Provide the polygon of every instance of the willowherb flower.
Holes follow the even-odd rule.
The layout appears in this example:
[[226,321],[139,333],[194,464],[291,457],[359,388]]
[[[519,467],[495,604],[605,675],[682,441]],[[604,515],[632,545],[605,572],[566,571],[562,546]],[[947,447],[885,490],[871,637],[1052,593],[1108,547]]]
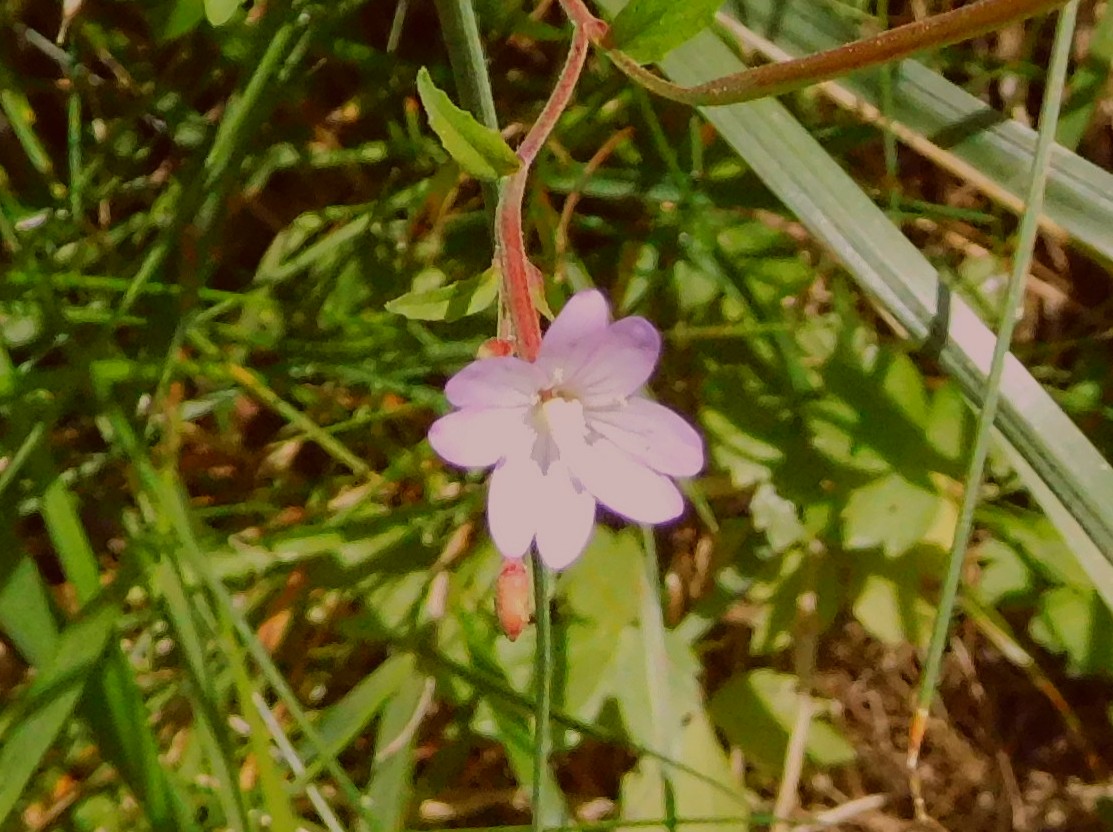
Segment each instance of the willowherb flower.
[[535,363],[509,356],[477,359],[447,382],[445,394],[456,410],[437,420],[429,430],[429,441],[436,452],[449,463],[463,468],[495,468],[490,478],[487,511],[490,532],[497,548],[507,558],[522,558],[534,542],[545,565],[558,570],[569,566],[585,549],[594,527],[597,503],[634,522],[656,524],[676,519],[683,511],[683,498],[672,478],[696,475],[704,465],[703,441],[693,427],[675,412],[646,398],[641,391],[658,361],[662,339],[652,324],[640,316],[613,321],[602,293],[592,290],[574,294],[546,332]]

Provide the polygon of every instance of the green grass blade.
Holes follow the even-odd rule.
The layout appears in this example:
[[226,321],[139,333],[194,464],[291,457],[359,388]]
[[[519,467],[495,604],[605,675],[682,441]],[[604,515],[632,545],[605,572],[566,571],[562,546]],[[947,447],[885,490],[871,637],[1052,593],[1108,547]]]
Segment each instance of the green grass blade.
[[429,707],[434,689],[434,679],[412,672],[402,683],[383,711],[377,733],[375,752],[375,762],[366,792],[369,805],[374,807],[374,822],[371,827],[372,832],[399,832],[404,829],[412,789],[418,728]]
[[46,665],[25,695],[14,704],[15,715],[6,714],[5,722],[10,726],[0,738],[0,826],[4,825],[43,757],[70,719],[100,657],[108,647],[120,612],[121,581],[92,601],[62,633],[53,659]]
[[[992,183],[984,192],[1015,210],[1022,208],[1037,137],[1034,130],[1002,115],[919,62],[908,59],[901,63],[888,117],[945,149],[966,165],[974,184]],[[1107,231],[1113,224],[1113,174],[1069,151],[1057,148],[1053,153],[1043,214],[1055,225],[1102,258],[1113,261],[1113,240]],[[747,26],[795,56],[830,48],[857,37],[859,33],[822,4],[794,4],[791,14],[784,14],[779,0],[740,0]],[[837,81],[870,104],[881,108],[883,100],[882,72],[866,70]]]
[[[1038,217],[1046,185],[1048,164],[1058,118],[1071,42],[1077,15],[1078,1],[1074,0],[1060,14],[1040,119],[1040,133],[1035,156],[1029,175],[1031,180],[1027,197],[1027,207],[1021,222],[1014,261],[985,389],[982,407],[978,413],[973,446],[964,480],[964,491],[947,571],[918,694],[919,719],[926,723],[929,706],[935,692],[966,553],[973,527],[975,510],[979,499],[1005,361],[1018,318],[1017,313],[1022,303],[1026,277],[1032,261],[1038,228]],[[910,759],[918,759],[919,747],[910,750]]]
[[[704,110],[705,116],[763,181],[810,230],[835,253],[863,289],[905,329],[910,340],[935,355],[972,401],[981,402],[994,342],[993,335],[962,298],[952,297],[931,265],[808,132],[778,102],[767,100]],[[1001,389],[1002,402],[997,424],[1004,436],[1029,462],[1058,504],[1047,511],[1053,517],[1062,509],[1070,513],[1107,560],[1113,560],[1113,470],[1079,429],[1015,358],[1008,358]],[[705,33],[672,53],[662,64],[666,74],[682,84],[694,84],[738,70],[743,64],[716,36]],[[1113,586],[1099,587],[1106,601],[1113,605]],[[616,0],[602,0],[601,5],[612,11],[621,4]],[[1092,573],[1095,583],[1103,577]]]
[[0,558],[0,630],[31,665],[42,665],[56,652],[58,640],[57,628],[50,608],[49,599],[33,560],[24,555],[6,517],[0,517],[0,546],[6,555]]
[[280,772],[272,756],[268,729],[255,705],[256,692],[246,669],[246,658],[236,641],[230,623],[223,619],[221,625],[222,645],[230,659],[229,663],[242,717],[249,727],[249,741],[255,758],[265,810],[270,817],[270,828],[284,832],[294,832],[301,827]]

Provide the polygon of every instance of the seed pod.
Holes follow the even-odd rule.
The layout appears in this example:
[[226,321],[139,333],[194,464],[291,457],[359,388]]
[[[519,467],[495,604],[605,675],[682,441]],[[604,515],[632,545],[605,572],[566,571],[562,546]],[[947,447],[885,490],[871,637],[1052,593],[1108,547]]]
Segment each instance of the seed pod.
[[498,618],[504,634],[512,641],[516,640],[532,618],[532,600],[529,576],[521,559],[505,559],[497,583],[495,605]]

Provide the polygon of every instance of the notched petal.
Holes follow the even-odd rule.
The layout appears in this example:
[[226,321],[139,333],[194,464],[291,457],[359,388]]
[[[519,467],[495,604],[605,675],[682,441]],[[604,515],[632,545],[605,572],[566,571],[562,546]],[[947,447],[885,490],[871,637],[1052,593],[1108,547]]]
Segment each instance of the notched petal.
[[587,339],[592,339],[600,336],[605,332],[610,321],[609,307],[603,294],[597,290],[585,290],[577,293],[570,298],[544,335],[540,356],[548,360],[577,347]]
[[483,468],[492,466],[508,455],[529,447],[530,439],[526,423],[526,408],[468,408],[450,413],[434,422],[428,433],[429,444],[448,463],[464,468]]
[[582,554],[591,537],[595,525],[596,500],[582,485],[570,476],[566,467],[561,462],[551,465],[546,475],[544,488],[545,502],[538,516],[536,543],[542,561],[550,568],[558,571],[567,568]]
[[703,469],[705,461],[704,444],[699,432],[682,417],[667,407],[639,396],[633,396],[620,405],[587,410],[588,427],[612,442],[637,460],[661,473],[677,477],[695,476]]
[[537,525],[537,512],[541,504],[542,492],[542,475],[539,466],[528,457],[511,457],[496,467],[489,480],[487,512],[488,524],[492,539],[500,553],[507,558],[522,558],[529,548],[535,536]]
[[545,378],[535,365],[518,358],[509,356],[480,359],[469,364],[449,379],[445,387],[445,393],[450,403],[459,408],[473,407],[477,408],[510,407],[528,405],[545,383]]
[[591,355],[567,381],[567,386],[583,399],[588,406],[613,403],[634,393],[645,385],[654,370],[660,354],[661,338],[655,327],[645,318],[634,315],[611,324]]

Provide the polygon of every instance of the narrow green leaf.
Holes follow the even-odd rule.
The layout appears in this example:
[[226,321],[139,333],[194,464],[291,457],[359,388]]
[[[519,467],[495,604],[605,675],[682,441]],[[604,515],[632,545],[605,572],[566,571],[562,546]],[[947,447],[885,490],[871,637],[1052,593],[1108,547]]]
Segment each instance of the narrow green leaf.
[[230,20],[239,7],[239,0],[204,0],[204,8],[206,17],[212,26],[221,26]]
[[617,16],[610,31],[610,40],[613,47],[626,53],[640,63],[653,63],[713,23],[715,13],[722,4],[722,0],[688,0],[682,3],[675,0],[631,0]]
[[221,625],[224,632],[224,648],[231,659],[229,663],[242,715],[249,728],[248,737],[255,759],[263,802],[269,818],[268,828],[281,832],[294,832],[302,828],[278,767],[271,753],[272,747],[266,725],[255,704],[255,689],[246,669],[247,661],[244,652],[237,643],[230,623],[225,619]]
[[480,124],[470,114],[456,106],[446,94],[435,86],[427,70],[423,67],[418,73],[417,84],[419,96],[428,116],[430,125],[446,150],[467,172],[481,180],[492,181],[512,173],[518,169],[520,163],[514,151],[507,145],[498,132]]
[[0,629],[22,655],[32,664],[40,664],[56,652],[58,637],[47,594],[32,559],[20,553],[17,541],[6,522],[0,524],[0,545],[5,553],[0,559]]
[[17,702],[18,713],[12,726],[0,740],[0,770],[5,774],[0,780],[0,828],[7,819],[42,758],[70,719],[99,658],[109,644],[118,615],[119,590],[102,592],[62,633],[54,659],[46,665],[23,699]]
[[403,682],[384,710],[377,735],[375,763],[366,795],[374,809],[372,832],[397,832],[405,827],[408,806],[412,791],[416,740],[420,723],[432,692],[432,679],[412,672]]
[[[322,714],[318,728],[319,734],[329,754],[336,756],[349,746],[367,727],[397,692],[406,679],[414,675],[414,658],[408,654],[400,654],[389,658]],[[314,758],[315,752],[313,744],[306,742],[299,748],[299,756],[307,762],[307,770],[314,773],[321,767],[322,761]]]
[[497,298],[499,279],[499,272],[493,267],[478,276],[426,291],[409,292],[384,304],[387,310],[413,320],[440,321],[451,322],[482,311],[491,306]]
[[[1036,139],[1035,130],[990,108],[975,97],[916,60],[901,61],[898,80],[885,115],[949,152],[971,171],[977,171],[990,198],[999,201],[1008,196],[1007,208],[1022,206]],[[1107,232],[1113,222],[1113,175],[1076,154],[1057,150],[1052,156],[1044,212],[1049,219],[1090,250],[1107,260],[1113,260],[1113,237]],[[791,14],[784,14],[782,0],[740,0],[739,7],[748,27],[772,39],[775,44],[795,57],[837,46],[857,36],[857,30],[833,14],[826,3],[795,3]],[[836,82],[872,105],[882,106],[882,72],[875,70],[856,73]],[[732,59],[733,68],[722,68],[722,73],[742,69],[740,61]]]

